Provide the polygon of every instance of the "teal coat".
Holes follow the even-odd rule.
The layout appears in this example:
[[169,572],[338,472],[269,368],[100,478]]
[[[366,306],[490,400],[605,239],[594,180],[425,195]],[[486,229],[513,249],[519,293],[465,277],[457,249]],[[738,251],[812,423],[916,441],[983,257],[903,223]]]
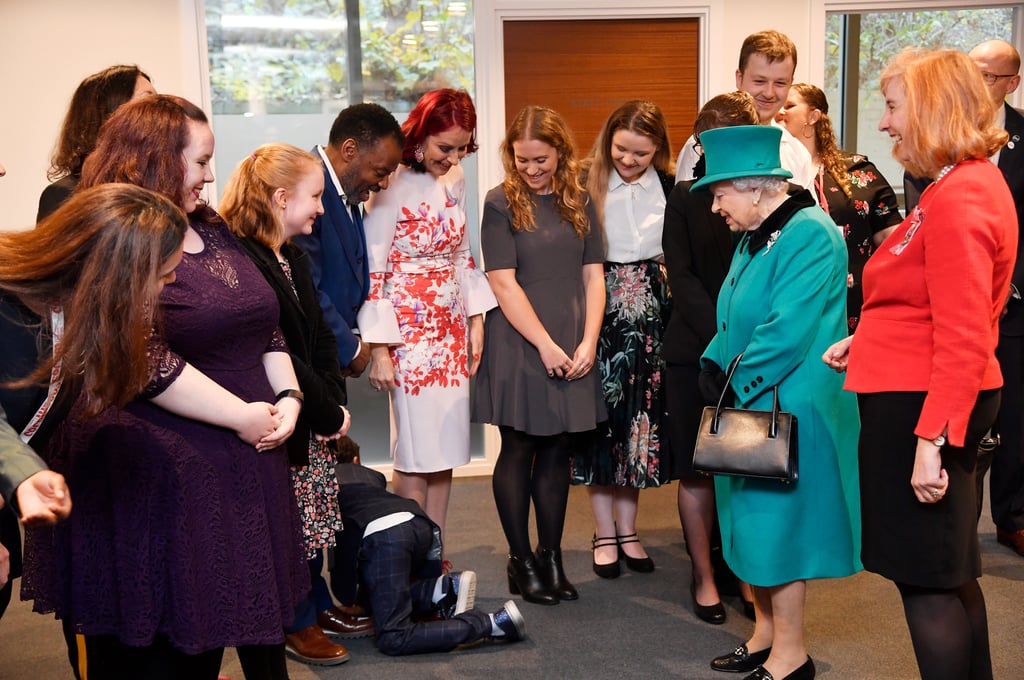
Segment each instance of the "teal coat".
[[[755,230],[742,236],[717,301],[717,333],[702,356],[725,369],[738,354],[743,354],[732,382],[737,406],[771,410],[772,387],[778,385],[781,408],[798,416],[799,480],[792,484],[721,476],[714,479],[724,558],[740,579],[757,586],[773,586],[803,579],[846,576],[862,569],[860,558],[860,503],[857,454],[859,420],[856,396],[843,390],[843,377],[827,367],[820,358],[828,347],[846,335],[847,251],[838,229],[806,192],[791,197]],[[761,245],[750,254],[750,242]]]

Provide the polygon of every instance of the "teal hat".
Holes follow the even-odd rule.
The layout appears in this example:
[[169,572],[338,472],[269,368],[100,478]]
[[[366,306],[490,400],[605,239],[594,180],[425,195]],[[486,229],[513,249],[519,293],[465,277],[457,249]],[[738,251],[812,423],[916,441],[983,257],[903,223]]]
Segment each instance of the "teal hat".
[[781,167],[780,156],[781,129],[771,125],[747,125],[711,129],[701,133],[699,139],[706,161],[706,175],[691,186],[691,190],[706,190],[709,185],[716,182],[743,177],[764,176],[791,178],[793,173]]

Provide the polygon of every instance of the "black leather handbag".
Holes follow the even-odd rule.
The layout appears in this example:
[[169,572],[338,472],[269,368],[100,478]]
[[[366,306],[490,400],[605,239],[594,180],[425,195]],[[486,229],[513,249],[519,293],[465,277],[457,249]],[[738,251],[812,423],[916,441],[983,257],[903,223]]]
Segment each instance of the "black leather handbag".
[[723,407],[724,400],[741,355],[732,362],[727,374],[726,385],[716,406],[706,406],[703,412],[693,456],[693,469],[704,475],[728,475],[773,480],[789,484],[798,480],[797,418],[790,413],[779,411],[778,386],[773,387],[773,406],[771,411]]

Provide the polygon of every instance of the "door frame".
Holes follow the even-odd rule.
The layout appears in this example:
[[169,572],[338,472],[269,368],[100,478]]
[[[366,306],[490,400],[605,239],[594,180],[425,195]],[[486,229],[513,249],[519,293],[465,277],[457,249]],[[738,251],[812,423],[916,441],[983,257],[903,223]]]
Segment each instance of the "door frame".
[[503,169],[497,151],[506,128],[504,117],[505,88],[504,83],[504,22],[515,20],[565,20],[658,18],[697,18],[699,22],[699,47],[698,102],[703,103],[708,97],[708,83],[726,81],[735,69],[732,65],[712,64],[709,58],[711,44],[724,39],[724,27],[712,21],[713,16],[724,17],[723,0],[713,0],[703,3],[681,3],[677,0],[642,0],[642,4],[624,8],[619,1],[615,6],[601,7],[593,0],[478,0],[475,5],[476,45],[488,47],[476,49],[476,93],[478,105],[478,142],[481,149],[478,177],[479,200],[481,206],[487,190],[503,180]]
[[[698,44],[699,54],[698,101],[701,105],[708,97],[709,82],[730,82],[735,68],[732,64],[710,63],[711,45],[724,40],[725,34],[723,21],[714,22],[711,17],[724,17],[724,0],[709,0],[703,3],[689,3],[676,0],[642,0],[636,5],[625,8],[620,0],[613,0],[605,7],[600,6],[605,0],[476,0],[474,7],[475,15],[477,130],[479,148],[478,183],[479,205],[483,206],[486,191],[503,181],[503,170],[498,150],[506,128],[504,117],[505,103],[504,68],[504,22],[516,20],[564,20],[662,18],[698,18]],[[484,458],[469,470],[462,468],[456,471],[456,476],[470,475],[492,470],[498,454],[500,438],[496,427],[486,426],[484,437]]]

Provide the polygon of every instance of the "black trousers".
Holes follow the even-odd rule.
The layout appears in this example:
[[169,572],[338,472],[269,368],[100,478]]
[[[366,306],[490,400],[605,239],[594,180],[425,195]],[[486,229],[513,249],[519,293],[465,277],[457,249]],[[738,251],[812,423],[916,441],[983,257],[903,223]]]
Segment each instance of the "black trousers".
[[997,527],[1009,533],[1024,529],[1024,438],[1022,434],[1024,415],[1024,337],[1000,335],[996,353],[1004,379],[1001,403],[995,429],[999,436],[1000,444],[992,453],[979,459],[978,475],[981,480],[990,464],[990,504],[993,520]]

